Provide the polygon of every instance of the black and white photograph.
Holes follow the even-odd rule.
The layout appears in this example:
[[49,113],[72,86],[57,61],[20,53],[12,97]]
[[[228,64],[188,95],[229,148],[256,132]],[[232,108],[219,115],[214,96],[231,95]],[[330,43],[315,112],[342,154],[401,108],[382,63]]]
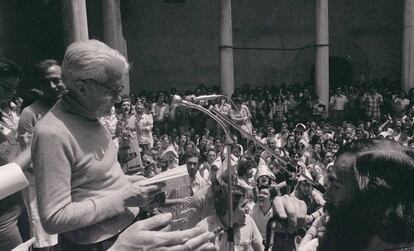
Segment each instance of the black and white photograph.
[[0,0],[0,251],[414,251],[414,0]]

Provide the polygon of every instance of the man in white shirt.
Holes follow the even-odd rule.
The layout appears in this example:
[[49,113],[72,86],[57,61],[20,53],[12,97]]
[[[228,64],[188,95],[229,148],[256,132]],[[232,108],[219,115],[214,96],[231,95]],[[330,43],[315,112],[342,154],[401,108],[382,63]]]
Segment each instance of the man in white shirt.
[[157,97],[157,102],[154,102],[151,106],[151,112],[153,116],[154,124],[155,127],[158,127],[161,131],[161,133],[166,133],[167,128],[167,118],[169,114],[169,107],[164,101],[164,95],[163,93],[159,93]]
[[331,117],[335,124],[342,122],[345,118],[345,107],[348,101],[347,97],[346,96],[342,94],[342,90],[339,86],[336,90],[336,94],[330,98]]
[[273,217],[272,202],[274,195],[272,197],[269,187],[263,186],[259,188],[258,200],[256,204],[255,204],[250,212],[250,216],[252,217],[256,224],[262,236],[263,240],[266,240],[266,230],[267,224],[270,218]]
[[[171,204],[171,199],[175,202],[182,202],[181,198],[182,199],[186,199],[192,196],[199,190],[206,186],[208,186],[208,182],[200,175],[199,169],[200,163],[200,159],[198,151],[194,149],[190,149],[186,154],[186,163],[185,165],[187,169],[189,177],[190,177],[191,187],[184,187],[171,191],[167,196],[167,198]],[[179,167],[183,167],[183,165]]]
[[207,152],[207,158],[205,162],[201,164],[199,168],[199,175],[207,181],[207,183],[211,184],[212,180],[212,176],[213,178],[215,175],[216,170],[217,172],[218,167],[214,165],[214,163],[217,158],[217,154],[215,148],[209,148]]
[[186,153],[186,166],[190,177],[191,183],[192,195],[202,188],[208,185],[208,181],[205,180],[201,175],[199,171],[200,163],[200,157],[198,152],[194,149],[192,149]]

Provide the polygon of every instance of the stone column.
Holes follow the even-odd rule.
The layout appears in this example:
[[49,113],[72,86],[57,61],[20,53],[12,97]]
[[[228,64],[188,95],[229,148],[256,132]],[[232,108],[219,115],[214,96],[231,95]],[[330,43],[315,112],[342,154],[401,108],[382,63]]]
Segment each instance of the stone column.
[[320,101],[328,107],[329,101],[329,29],[328,6],[328,0],[316,0],[315,4],[316,10],[316,33],[315,40],[317,45],[315,55],[315,81],[316,93],[318,96]]
[[[101,0],[102,4],[103,31],[103,38],[104,42],[112,48],[118,50],[124,57],[128,59],[127,52],[127,45],[123,35],[122,25],[122,21],[120,8],[121,0]],[[123,93],[130,94],[130,89],[129,74],[125,80],[125,85]]]
[[220,14],[219,12],[220,32],[219,44],[220,48],[220,79],[221,89],[223,94],[230,97],[234,91],[234,75],[233,56],[233,52],[232,45],[233,47],[232,32],[232,21],[231,4],[231,0],[220,0]]
[[0,2],[0,55],[3,56],[4,56],[8,46],[6,30],[6,26],[10,26],[10,22],[7,22],[6,13],[7,10],[6,5],[4,2]]
[[414,0],[404,0],[404,8],[403,31],[403,40],[402,61],[402,89],[406,91],[414,87]]
[[88,30],[87,13],[86,8],[86,4],[85,0],[64,0],[63,3],[64,32],[64,36],[65,46],[68,46],[71,42],[78,41],[85,41],[89,39]]

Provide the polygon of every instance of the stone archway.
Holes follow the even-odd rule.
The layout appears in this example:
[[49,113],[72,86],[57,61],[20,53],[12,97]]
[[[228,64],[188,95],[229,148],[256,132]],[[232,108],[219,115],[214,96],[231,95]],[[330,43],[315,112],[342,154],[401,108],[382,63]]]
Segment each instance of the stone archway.
[[[330,89],[332,90],[340,86],[351,85],[353,82],[353,78],[354,70],[352,64],[347,60],[341,57],[335,56],[331,56],[333,57],[329,57],[329,79]],[[312,65],[312,67],[309,73],[309,78],[314,80],[315,76],[315,65]]]
[[[330,85],[332,89],[336,82],[347,84],[353,84],[359,81],[362,75],[369,79],[369,63],[366,51],[355,42],[345,38],[332,36],[329,38],[330,50],[330,67],[335,70],[330,69]],[[307,83],[314,84],[314,78],[315,48],[310,48],[299,51],[293,63],[289,69],[289,77],[292,83]],[[339,71],[342,67],[343,73]],[[312,43],[307,44],[312,46]]]

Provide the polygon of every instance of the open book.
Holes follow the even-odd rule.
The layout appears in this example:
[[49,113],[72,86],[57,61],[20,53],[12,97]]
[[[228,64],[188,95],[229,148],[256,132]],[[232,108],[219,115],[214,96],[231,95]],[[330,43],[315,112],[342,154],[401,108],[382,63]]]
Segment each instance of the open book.
[[170,169],[151,178],[139,182],[139,184],[144,185],[151,185],[155,184],[164,183],[165,185],[162,189],[165,191],[177,189],[178,188],[191,186],[190,178],[188,173],[187,168],[184,164],[183,166],[178,167],[171,169]]

